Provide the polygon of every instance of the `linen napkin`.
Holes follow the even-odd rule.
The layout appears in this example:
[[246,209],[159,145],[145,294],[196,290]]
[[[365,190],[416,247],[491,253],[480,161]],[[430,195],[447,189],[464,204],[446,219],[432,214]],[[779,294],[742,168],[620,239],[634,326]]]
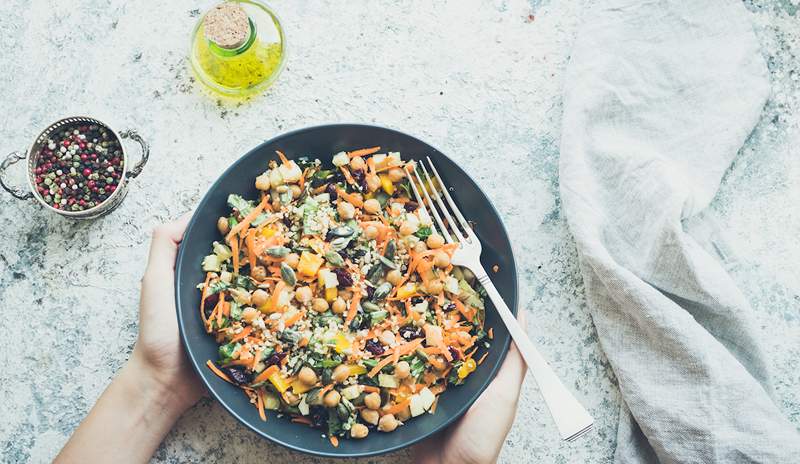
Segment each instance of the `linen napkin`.
[[563,207],[577,245],[587,298],[602,346],[616,374],[623,399],[616,454],[617,462],[800,462],[800,434],[773,403],[764,354],[748,302],[719,263],[685,232],[681,222],[705,208],[714,196],[723,175],[757,121],[768,94],[766,68],[744,6],[736,0],[670,0],[648,1],[608,0],[595,6],[580,30],[566,75],[560,166],[560,184]]

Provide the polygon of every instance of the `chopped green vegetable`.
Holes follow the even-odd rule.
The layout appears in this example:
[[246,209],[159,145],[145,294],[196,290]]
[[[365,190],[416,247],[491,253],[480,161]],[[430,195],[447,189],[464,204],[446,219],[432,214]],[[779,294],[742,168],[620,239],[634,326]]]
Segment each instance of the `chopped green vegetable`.
[[431,227],[427,226],[422,226],[424,227],[420,227],[414,235],[420,239],[422,240],[426,240],[432,233],[432,231]]

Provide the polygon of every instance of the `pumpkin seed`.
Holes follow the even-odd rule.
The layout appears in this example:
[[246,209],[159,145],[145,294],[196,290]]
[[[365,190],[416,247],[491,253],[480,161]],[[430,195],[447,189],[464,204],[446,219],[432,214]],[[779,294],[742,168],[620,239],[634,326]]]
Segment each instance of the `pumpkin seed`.
[[388,282],[384,282],[375,289],[372,300],[378,301],[382,300],[388,296],[394,286]]
[[381,264],[377,263],[372,266],[367,274],[366,279],[370,282],[375,283],[383,277],[385,270]]
[[350,241],[350,238],[343,237],[339,237],[331,241],[331,248],[336,251],[338,251],[342,250],[347,247]]
[[390,240],[387,244],[386,249],[383,256],[384,257],[390,261],[393,260],[396,250],[396,244],[394,240]]
[[287,247],[277,246],[275,247],[271,247],[266,250],[266,254],[272,257],[278,258],[282,258],[287,256],[290,251]]
[[347,226],[340,226],[332,229],[328,232],[337,237],[349,237],[353,235],[355,231],[351,227]]
[[398,269],[398,268],[397,264],[383,256],[379,256],[378,258],[382,265],[388,268],[393,270]]
[[295,272],[287,263],[283,262],[280,267],[281,275],[282,279],[287,285],[291,287],[295,285],[297,281]]
[[364,301],[360,303],[362,307],[365,311],[370,313],[375,312],[380,310],[380,307],[376,304],[372,302],[368,301]]
[[344,261],[342,257],[338,252],[334,251],[328,251],[324,256],[327,262],[332,266],[336,267],[340,267],[344,266]]

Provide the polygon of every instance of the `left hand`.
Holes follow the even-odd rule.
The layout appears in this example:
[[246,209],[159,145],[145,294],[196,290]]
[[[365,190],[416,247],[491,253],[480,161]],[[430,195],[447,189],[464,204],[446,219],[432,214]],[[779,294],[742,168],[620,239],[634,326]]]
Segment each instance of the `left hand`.
[[178,248],[190,216],[187,214],[176,221],[158,226],[154,231],[146,270],[142,281],[139,318],[139,336],[130,361],[142,369],[144,374],[150,376],[171,395],[175,405],[182,410],[187,409],[198,401],[204,394],[204,390],[196,374],[188,362],[180,342],[174,300],[174,269]]

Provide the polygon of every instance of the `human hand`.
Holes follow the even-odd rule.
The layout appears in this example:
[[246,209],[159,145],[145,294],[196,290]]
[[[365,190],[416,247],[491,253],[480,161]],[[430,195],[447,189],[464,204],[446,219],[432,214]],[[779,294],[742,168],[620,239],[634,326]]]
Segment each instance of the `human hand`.
[[174,300],[174,268],[178,247],[190,217],[188,213],[176,221],[158,226],[154,231],[146,270],[142,281],[139,317],[139,336],[129,362],[140,369],[142,374],[151,377],[159,388],[163,389],[164,394],[170,396],[168,406],[177,408],[181,412],[196,403],[204,393],[202,385],[187,360],[180,342]]
[[[521,388],[527,368],[525,363],[515,344],[512,343],[505,359],[495,378],[463,417],[448,429],[418,445],[414,451],[416,464],[482,464],[495,462],[514,420]],[[524,313],[520,313],[519,319],[521,326],[525,326]]]

